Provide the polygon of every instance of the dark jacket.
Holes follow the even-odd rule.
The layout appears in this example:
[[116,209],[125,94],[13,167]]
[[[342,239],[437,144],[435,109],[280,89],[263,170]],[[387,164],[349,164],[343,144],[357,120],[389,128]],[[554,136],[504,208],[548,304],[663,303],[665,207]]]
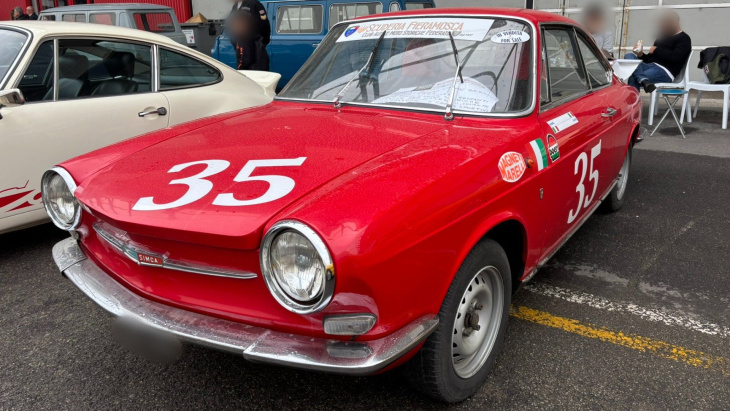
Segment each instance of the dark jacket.
[[25,14],[21,14],[16,20],[29,20],[29,16]]
[[[271,28],[265,8],[258,0],[243,0],[240,4],[237,2],[232,6],[231,14],[238,12],[246,12],[256,19],[258,30],[258,35],[261,39],[263,45],[269,45],[271,33]],[[231,40],[233,44],[233,39],[231,39]]]
[[712,47],[704,50],[700,53],[700,62],[697,68],[704,69],[706,65],[714,60],[718,55],[723,54],[730,57],[730,47]]
[[654,44],[656,50],[650,54],[644,54],[640,59],[646,63],[656,63],[668,69],[675,77],[679,75],[687,61],[692,51],[692,44],[690,36],[683,32],[681,32],[672,36],[661,39],[657,39]]
[[28,16],[30,20],[38,20],[38,15],[34,13]]

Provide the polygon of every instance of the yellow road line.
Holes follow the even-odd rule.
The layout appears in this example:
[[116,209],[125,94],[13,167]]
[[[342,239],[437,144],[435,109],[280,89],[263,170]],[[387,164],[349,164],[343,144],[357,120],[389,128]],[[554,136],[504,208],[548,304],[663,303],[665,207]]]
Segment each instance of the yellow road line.
[[589,324],[583,324],[576,320],[560,317],[544,312],[521,306],[513,306],[510,315],[515,318],[558,329],[585,337],[599,340],[645,352],[663,358],[685,363],[697,367],[716,370],[727,376],[730,376],[730,359],[725,358],[689,349],[661,341],[635,335],[612,331],[605,328],[599,328]]

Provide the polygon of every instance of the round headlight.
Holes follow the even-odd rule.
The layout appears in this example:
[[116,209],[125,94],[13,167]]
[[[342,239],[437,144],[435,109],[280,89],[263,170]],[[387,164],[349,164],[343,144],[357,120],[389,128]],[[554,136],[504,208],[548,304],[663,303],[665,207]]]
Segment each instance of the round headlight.
[[76,229],[79,223],[81,214],[80,206],[73,193],[77,187],[70,175],[63,169],[55,168],[45,173],[42,180],[42,196],[44,205],[47,212],[54,224],[61,229],[69,231]]
[[319,311],[329,303],[334,289],[334,270],[331,258],[324,243],[311,228],[301,223],[292,221],[284,221],[273,226],[266,235],[262,244],[261,255],[262,272],[268,287],[277,301],[291,311],[304,314]]

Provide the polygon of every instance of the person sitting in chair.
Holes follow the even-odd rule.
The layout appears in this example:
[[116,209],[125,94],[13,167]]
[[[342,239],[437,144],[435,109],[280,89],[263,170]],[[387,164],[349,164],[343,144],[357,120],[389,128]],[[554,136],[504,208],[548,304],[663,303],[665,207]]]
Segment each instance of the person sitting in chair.
[[655,83],[672,83],[683,69],[692,51],[692,45],[690,36],[681,30],[679,14],[672,10],[666,10],[662,13],[659,23],[659,35],[653,46],[648,53],[644,53],[639,43],[635,48],[633,53],[626,55],[626,59],[639,59],[643,61],[629,79],[629,85],[638,89],[642,88],[648,93],[653,93],[656,89]]

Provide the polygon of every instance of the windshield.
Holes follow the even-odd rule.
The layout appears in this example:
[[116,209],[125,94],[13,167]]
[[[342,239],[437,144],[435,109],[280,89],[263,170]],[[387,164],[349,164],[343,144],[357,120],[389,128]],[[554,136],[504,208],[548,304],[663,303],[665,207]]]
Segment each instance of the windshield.
[[[522,22],[505,19],[430,17],[364,21],[335,27],[310,59],[281,93],[280,98],[332,102],[336,100],[343,104],[366,104],[425,110],[444,110],[449,102],[452,88],[455,88],[453,111],[473,114],[522,112],[530,108],[532,101],[532,34],[529,26]],[[461,76],[457,76],[457,54],[461,67]]]
[[2,83],[11,66],[18,56],[23,48],[27,40],[27,36],[24,34],[19,32],[8,30],[0,30],[0,83]]

